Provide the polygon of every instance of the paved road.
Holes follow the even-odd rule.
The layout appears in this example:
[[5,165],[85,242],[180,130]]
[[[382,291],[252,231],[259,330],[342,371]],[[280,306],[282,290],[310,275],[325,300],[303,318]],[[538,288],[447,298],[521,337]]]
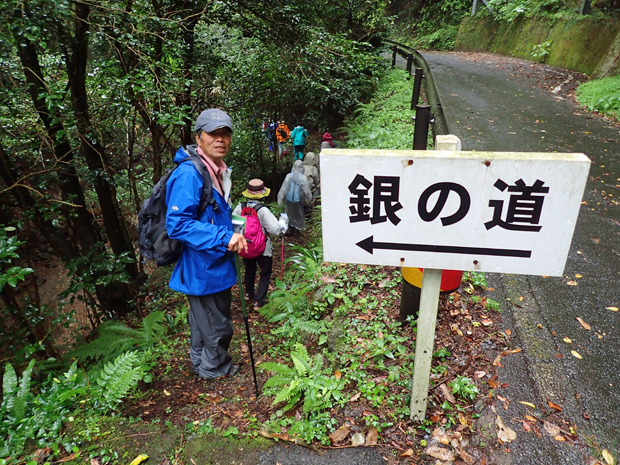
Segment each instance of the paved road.
[[[493,290],[491,297],[503,303],[504,325],[512,331],[512,344],[523,349],[521,353],[503,358],[498,380],[509,385],[495,392],[511,400],[507,411],[497,408],[519,436],[497,459],[498,463],[541,464],[555,465],[588,463],[587,455],[593,450],[606,448],[620,461],[620,314],[605,307],[620,307],[620,135],[618,126],[583,111],[573,103],[532,85],[528,78],[514,72],[517,68],[503,58],[500,63],[490,55],[434,52],[424,54],[437,83],[451,132],[460,137],[464,150],[488,151],[583,152],[592,159],[590,175],[563,278],[507,275],[489,275]],[[541,408],[549,412],[548,400],[561,407],[564,415],[589,444],[590,450],[554,440],[542,429],[541,439],[532,432],[525,432],[520,421],[528,413],[528,407],[518,401],[533,402],[538,408],[529,412],[541,414]],[[577,316],[592,327],[588,332],[577,320]],[[571,350],[578,352],[583,358],[573,357]],[[573,343],[563,342],[567,336]]]

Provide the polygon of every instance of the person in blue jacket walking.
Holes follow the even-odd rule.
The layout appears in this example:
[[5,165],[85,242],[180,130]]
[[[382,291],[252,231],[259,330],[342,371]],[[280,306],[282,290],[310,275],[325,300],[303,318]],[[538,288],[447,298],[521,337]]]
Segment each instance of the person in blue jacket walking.
[[228,352],[233,333],[233,324],[231,312],[231,288],[236,282],[236,273],[234,253],[247,249],[247,243],[243,235],[233,232],[230,201],[229,197],[231,188],[230,170],[223,161],[230,148],[233,128],[231,119],[227,113],[218,109],[207,109],[200,114],[196,122],[195,145],[180,148],[175,155],[175,161],[179,162],[190,155],[199,156],[211,175],[214,204],[209,204],[203,212],[197,214],[203,187],[203,177],[192,163],[181,163],[172,173],[167,183],[166,200],[167,207],[166,226],[169,237],[181,241],[184,245],[181,257],[174,267],[169,285],[173,290],[186,294],[189,303],[190,345],[190,359],[194,372],[201,378],[218,378],[224,376],[236,376],[241,366],[232,363],[232,358]]
[[307,130],[301,125],[298,125],[291,131],[290,136],[293,144],[294,150],[294,160],[303,160],[304,156],[304,150],[306,142],[306,138],[308,134]]

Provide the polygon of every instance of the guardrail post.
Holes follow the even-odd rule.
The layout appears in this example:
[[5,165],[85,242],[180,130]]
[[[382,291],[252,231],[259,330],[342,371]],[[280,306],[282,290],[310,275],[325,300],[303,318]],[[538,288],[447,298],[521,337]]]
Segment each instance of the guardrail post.
[[393,53],[392,54],[392,68],[395,68],[396,64],[397,52],[397,46],[393,46],[392,49]]
[[420,93],[422,80],[425,76],[422,68],[415,68],[415,74],[413,92],[411,106],[411,110],[415,109],[416,105],[418,104],[419,100]]
[[430,105],[416,105],[415,123],[413,145],[413,150],[426,150],[429,126],[431,120]]
[[413,60],[413,54],[408,54],[407,57],[407,65],[406,69],[408,74],[411,75],[412,66]]

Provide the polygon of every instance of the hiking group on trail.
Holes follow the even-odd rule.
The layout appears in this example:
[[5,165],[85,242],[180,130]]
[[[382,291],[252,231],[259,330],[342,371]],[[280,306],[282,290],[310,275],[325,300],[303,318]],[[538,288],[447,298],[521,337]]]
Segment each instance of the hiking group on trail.
[[[147,259],[156,259],[158,267],[176,262],[169,281],[170,288],[186,295],[189,305],[190,347],[189,354],[192,369],[198,377],[210,379],[235,376],[240,370],[240,364],[234,362],[229,350],[233,334],[233,323],[231,311],[232,289],[235,283],[245,290],[242,303],[250,353],[251,344],[244,302],[254,301],[253,309],[258,310],[266,304],[273,265],[273,245],[269,236],[289,235],[298,236],[306,227],[306,217],[320,192],[319,159],[313,152],[303,155],[308,131],[299,125],[291,132],[282,120],[277,125],[278,155],[286,156],[286,141],[292,140],[295,150],[295,160],[277,195],[277,205],[286,207],[279,220],[262,201],[272,192],[261,179],[251,179],[242,194],[245,199],[232,210],[231,203],[231,171],[224,161],[232,142],[233,125],[230,116],[222,110],[212,108],[201,112],[195,123],[195,144],[180,148],[174,156],[175,168],[164,175],[154,187],[151,195],[144,203],[139,215],[139,242],[141,255]],[[242,283],[236,254],[244,259],[245,273]],[[256,274],[259,269],[259,285],[255,287]]]

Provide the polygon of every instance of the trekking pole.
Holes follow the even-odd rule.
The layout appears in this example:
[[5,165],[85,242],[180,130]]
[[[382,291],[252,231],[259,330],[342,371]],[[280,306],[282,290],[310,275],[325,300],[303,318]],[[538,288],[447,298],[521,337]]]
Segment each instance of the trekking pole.
[[284,235],[282,235],[281,244],[281,270],[280,279],[282,282],[283,278],[283,271],[284,253]]
[[244,322],[245,324],[246,334],[252,369],[254,382],[255,386],[256,396],[257,398],[259,396],[259,392],[256,374],[256,371],[250,334],[248,317],[246,307],[244,296],[244,292],[240,270],[238,254],[236,252],[234,255],[235,265],[237,276],[239,290]]

